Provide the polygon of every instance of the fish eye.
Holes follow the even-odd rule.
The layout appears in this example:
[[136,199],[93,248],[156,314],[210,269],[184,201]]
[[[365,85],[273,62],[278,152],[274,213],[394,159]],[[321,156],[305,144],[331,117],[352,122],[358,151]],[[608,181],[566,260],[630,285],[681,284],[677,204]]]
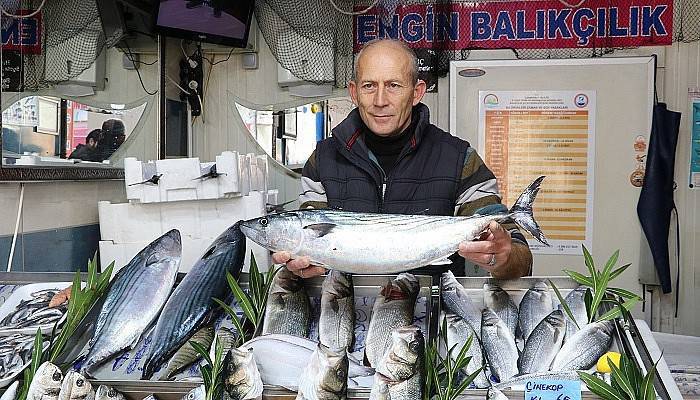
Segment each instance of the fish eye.
[[58,372],[54,372],[52,376],[53,381],[60,381],[62,380],[62,376],[61,372],[57,371]]
[[268,219],[266,218],[260,218],[259,223],[264,227],[268,225]]
[[77,381],[76,379],[76,384],[78,387],[82,387],[84,384],[84,383],[83,379],[78,379]]
[[345,373],[344,370],[340,369],[339,368],[336,372],[337,377],[343,379],[345,377]]
[[107,395],[109,396],[107,397],[115,397],[116,395],[116,391],[112,388],[110,388]]

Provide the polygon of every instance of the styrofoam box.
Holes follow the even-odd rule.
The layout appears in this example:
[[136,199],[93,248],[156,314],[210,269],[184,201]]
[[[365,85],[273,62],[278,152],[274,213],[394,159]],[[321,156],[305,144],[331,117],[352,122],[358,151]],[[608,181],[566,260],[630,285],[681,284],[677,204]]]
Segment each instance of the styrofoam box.
[[[241,179],[240,164],[240,155],[236,152],[226,151],[217,157],[215,162],[200,163],[199,158],[166,159],[153,162],[143,162],[133,158],[126,158],[124,162],[127,199],[131,202],[147,203],[226,198],[241,195],[240,183]],[[215,164],[216,170],[220,175],[214,178],[201,178]],[[161,175],[158,184],[142,183],[155,175]],[[242,157],[257,157],[253,154]]]

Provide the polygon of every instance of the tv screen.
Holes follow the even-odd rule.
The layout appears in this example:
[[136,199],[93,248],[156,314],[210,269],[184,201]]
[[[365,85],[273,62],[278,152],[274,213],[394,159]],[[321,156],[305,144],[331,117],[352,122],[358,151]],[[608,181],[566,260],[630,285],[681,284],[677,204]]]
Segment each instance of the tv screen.
[[156,18],[156,29],[167,35],[193,40],[220,44],[235,47],[246,47],[251,23],[254,4],[255,0],[159,0]]

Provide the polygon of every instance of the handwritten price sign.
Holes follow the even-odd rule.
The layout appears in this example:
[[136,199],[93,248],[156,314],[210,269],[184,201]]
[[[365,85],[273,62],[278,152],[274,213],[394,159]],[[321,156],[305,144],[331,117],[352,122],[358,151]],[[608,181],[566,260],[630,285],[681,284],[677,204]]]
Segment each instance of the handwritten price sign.
[[526,383],[525,388],[525,400],[581,400],[580,381],[550,380],[534,380]]

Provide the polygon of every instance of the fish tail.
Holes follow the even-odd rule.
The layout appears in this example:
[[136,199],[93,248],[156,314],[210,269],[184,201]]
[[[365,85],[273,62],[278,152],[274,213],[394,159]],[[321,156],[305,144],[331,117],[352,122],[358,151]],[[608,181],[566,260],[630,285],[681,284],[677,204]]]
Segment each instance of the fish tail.
[[516,224],[529,233],[536,239],[543,244],[549,246],[549,244],[546,238],[538,224],[535,220],[533,214],[532,205],[539,191],[541,183],[546,176],[540,176],[527,187],[519,197],[513,206],[509,211],[509,216],[514,220]]

